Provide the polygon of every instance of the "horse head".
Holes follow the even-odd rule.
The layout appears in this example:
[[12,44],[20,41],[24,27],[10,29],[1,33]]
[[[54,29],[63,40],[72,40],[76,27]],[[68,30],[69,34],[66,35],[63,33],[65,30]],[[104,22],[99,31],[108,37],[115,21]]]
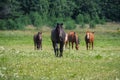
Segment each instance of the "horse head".
[[90,32],[88,30],[86,33],[86,38],[89,39],[90,37]]
[[62,40],[62,36],[63,38],[62,34],[63,30],[62,31],[63,27],[62,28],[63,24],[64,23],[58,24],[60,23],[57,23],[56,30],[57,37],[58,37],[61,42]]
[[41,40],[42,38],[42,32],[38,32],[37,36],[38,40]]

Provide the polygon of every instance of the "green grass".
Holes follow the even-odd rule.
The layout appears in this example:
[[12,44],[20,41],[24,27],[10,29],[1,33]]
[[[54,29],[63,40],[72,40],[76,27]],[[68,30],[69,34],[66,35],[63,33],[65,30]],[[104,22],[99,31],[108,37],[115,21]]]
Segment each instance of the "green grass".
[[[80,46],[80,50],[76,51],[75,49],[71,50],[68,49],[64,50],[63,57],[61,58],[55,58],[50,38],[50,30],[44,31],[43,32],[43,50],[41,51],[36,51],[34,50],[33,41],[33,35],[38,31],[33,30],[19,31],[0,31],[0,80],[120,80],[120,33],[116,29],[120,26],[117,24],[107,24],[105,25],[100,25],[96,26],[96,29],[94,29],[95,33],[95,41],[94,50],[91,50],[87,51],[85,46],[84,37],[86,29],[79,29],[73,30],[77,32],[78,32],[81,42]],[[70,31],[65,31],[68,32]]]

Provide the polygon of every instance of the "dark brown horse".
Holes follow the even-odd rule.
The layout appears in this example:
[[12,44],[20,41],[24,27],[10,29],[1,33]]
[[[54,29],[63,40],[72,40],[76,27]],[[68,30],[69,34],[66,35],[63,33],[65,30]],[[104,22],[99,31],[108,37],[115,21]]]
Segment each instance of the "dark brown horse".
[[69,32],[68,37],[69,44],[69,48],[70,48],[70,44],[72,44],[72,50],[73,48],[74,42],[76,46],[75,47],[77,51],[79,48],[78,43],[79,45],[79,38],[77,34],[78,33],[76,33],[72,31],[73,32]]
[[35,51],[37,48],[37,50],[40,49],[42,50],[42,32],[39,32],[33,36],[34,46]]
[[90,49],[91,44],[92,46],[92,50],[94,46],[94,32],[87,31],[85,36],[86,48],[87,50]]
[[[55,56],[58,57],[62,57],[63,55],[63,49],[65,38],[65,33],[62,26],[63,26],[62,22],[60,25],[58,22],[55,28],[55,30],[54,28],[51,32],[51,37],[52,43],[54,50]],[[58,47],[58,44],[60,44],[60,49]],[[59,50],[60,50],[60,54],[59,55]]]

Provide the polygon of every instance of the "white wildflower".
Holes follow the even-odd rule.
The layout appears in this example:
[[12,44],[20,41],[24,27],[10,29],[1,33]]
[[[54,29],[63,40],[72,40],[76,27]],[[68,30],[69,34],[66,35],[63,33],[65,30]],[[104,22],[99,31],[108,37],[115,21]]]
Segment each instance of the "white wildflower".
[[0,70],[0,76],[3,77],[4,77],[4,75]]
[[16,51],[17,55],[20,51],[18,50]]
[[4,50],[6,49],[2,46],[1,45],[0,50]]

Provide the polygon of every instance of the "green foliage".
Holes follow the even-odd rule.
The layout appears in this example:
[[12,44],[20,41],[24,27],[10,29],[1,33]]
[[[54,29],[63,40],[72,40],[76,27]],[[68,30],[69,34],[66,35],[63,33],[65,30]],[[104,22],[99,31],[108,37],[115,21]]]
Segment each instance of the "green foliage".
[[5,20],[0,20],[0,25],[1,25],[0,29],[3,30],[10,29],[8,30],[13,30],[22,29],[20,30],[24,29],[24,26],[28,24],[29,21],[27,17],[21,16],[21,17],[14,19],[16,20],[11,19]]
[[29,15],[24,15],[20,17],[22,21],[20,22],[24,23],[25,26],[29,25],[30,23],[31,25],[31,20]]
[[63,23],[64,25],[65,19],[61,18],[62,17],[58,18],[52,17],[51,16],[50,21],[47,21],[48,25],[52,28],[56,26],[57,23]]
[[90,15],[89,14],[85,14],[84,17],[84,23],[89,23],[91,18],[90,19]]
[[76,23],[79,24],[84,22],[84,16],[81,14],[79,14],[76,19]]
[[65,28],[71,30],[76,28],[75,21],[69,18],[65,21]]
[[59,18],[60,17],[71,17],[73,12],[72,13],[73,9],[74,11],[75,5],[74,1],[62,0],[54,0],[56,1],[50,0],[49,5],[49,14],[47,14],[53,17]]
[[99,19],[98,15],[96,15],[93,20],[94,20],[95,23],[98,24],[100,23],[100,19]]
[[27,24],[25,20],[27,20],[22,17],[17,18],[15,20],[16,26],[17,27],[12,29],[18,29],[23,30],[25,25]]
[[102,20],[101,18],[99,23],[104,25],[106,21],[105,20],[103,17]]
[[6,20],[0,20],[0,30],[6,30],[7,29],[6,26]]
[[81,23],[80,28],[84,28],[85,27],[85,23],[83,23],[85,22]]
[[23,21],[23,18],[16,18],[15,20],[9,19],[7,22],[7,26],[6,24],[7,28],[7,29],[11,30],[24,29],[24,25],[25,25]]
[[11,29],[17,29],[17,26],[15,25],[17,25],[14,20],[10,19],[8,19],[7,24],[7,29],[13,30]]
[[42,17],[36,12],[31,12],[30,16],[32,24],[37,27],[41,27],[43,25],[42,22]]
[[[76,21],[77,24],[90,23],[91,20],[95,20],[93,21],[97,24],[104,24],[105,21],[120,21],[120,8],[119,1],[109,0],[85,0],[87,1],[81,0],[54,0],[56,1],[50,0],[6,0],[2,0],[0,4],[0,18],[2,22],[1,24],[1,28],[0,29],[21,29],[26,26],[27,25],[32,24],[37,27],[41,27],[42,25],[46,25],[51,26],[55,25],[56,22],[60,20],[60,23],[62,18],[63,20],[61,21],[65,22],[65,19],[70,18]],[[16,24],[15,25],[15,21],[18,21],[17,19],[23,20],[23,23],[19,26]],[[8,22],[11,25],[9,26],[8,27]],[[104,18],[104,19],[101,18],[105,17]],[[21,23],[22,21],[20,21]],[[21,26],[22,28],[20,28]],[[13,27],[10,27],[11,26]]]
[[96,59],[101,59],[102,57],[102,56],[98,54],[98,55],[95,56]]
[[89,25],[91,29],[92,28],[95,28],[96,26],[96,25],[95,21],[90,21]]

